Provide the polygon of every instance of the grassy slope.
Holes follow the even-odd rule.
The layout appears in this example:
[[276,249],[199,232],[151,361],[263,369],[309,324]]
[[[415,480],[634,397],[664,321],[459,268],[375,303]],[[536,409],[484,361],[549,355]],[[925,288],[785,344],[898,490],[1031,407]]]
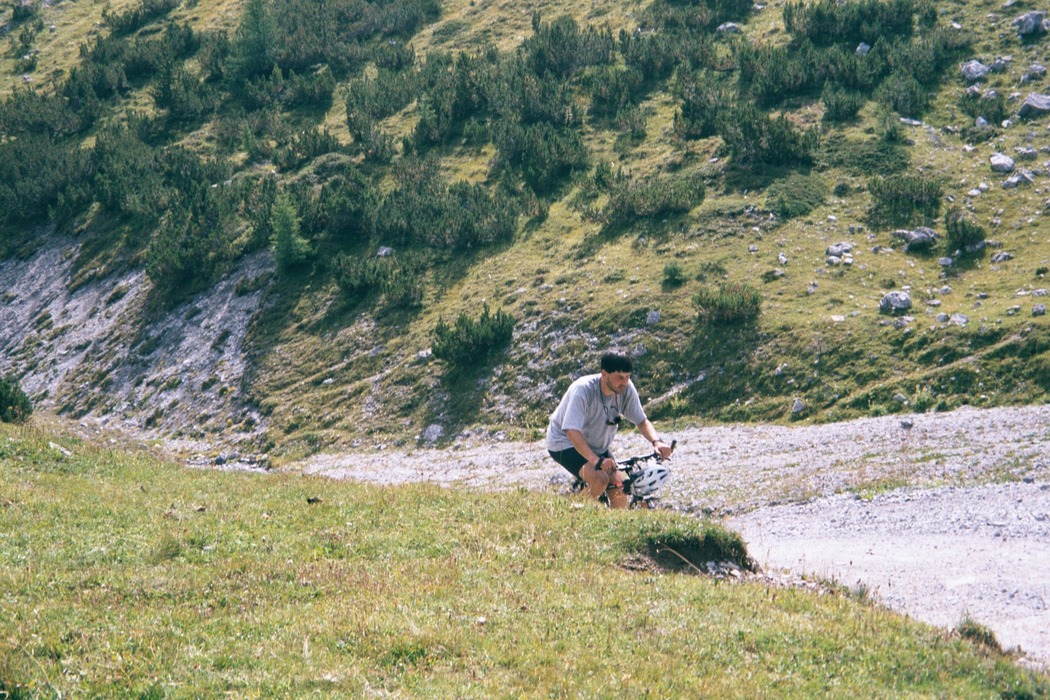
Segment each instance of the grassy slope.
[[[528,224],[513,245],[435,271],[422,312],[406,315],[343,309],[333,285],[325,279],[284,280],[279,304],[257,327],[253,395],[270,414],[274,443],[290,455],[368,436],[409,440],[432,421],[454,430],[477,423],[534,437],[559,389],[574,375],[592,368],[596,350],[612,344],[648,351],[637,374],[649,399],[706,377],[657,410],[656,416],[709,420],[791,420],[792,399],[800,395],[809,406],[801,419],[829,420],[889,411],[1044,401],[1047,387],[1032,379],[1048,364],[1046,328],[1029,314],[1034,300],[1016,295],[1043,286],[1035,271],[1050,264],[1050,230],[1042,217],[1043,181],[1029,189],[1003,190],[987,166],[990,153],[1046,142],[1042,123],[1016,126],[971,150],[943,127],[969,123],[954,105],[964,87],[953,73],[946,82],[924,127],[906,127],[913,172],[944,179],[946,196],[965,207],[1015,259],[996,266],[986,256],[955,278],[943,279],[936,258],[870,253],[872,246],[894,244],[889,233],[863,227],[867,206],[866,177],[835,167],[821,172],[828,186],[847,184],[850,193],[779,227],[770,227],[763,192],[727,185],[716,139],[683,143],[671,137],[675,100],[656,92],[643,104],[648,134],[643,142],[625,148],[616,144],[614,133],[587,125],[585,135],[595,163],[605,160],[634,174],[707,172],[708,199],[687,217],[605,237],[571,205],[581,188],[569,185],[551,205],[546,219]],[[447,2],[443,18],[412,41],[421,58],[431,49],[463,50],[488,41],[509,52],[529,34],[534,11],[548,20],[567,12],[583,23],[631,28],[641,3],[471,2]],[[504,364],[451,376],[440,364],[417,359],[438,319],[476,312],[482,299],[508,310],[519,319],[516,340]],[[763,314],[755,335],[737,339],[699,333],[691,300],[711,262],[723,266],[727,278],[762,285]],[[1029,63],[1046,59],[1045,41],[1022,47],[1007,27],[1012,14],[993,22],[977,3],[946,4],[941,21],[956,20],[976,38],[974,56],[1014,55],[1013,70],[990,77],[984,85],[1008,92],[1027,90],[1018,79]],[[67,2],[43,9],[44,22],[57,27],[40,38],[40,79],[68,65],[102,11],[97,2]],[[916,320],[907,333],[886,326],[876,307],[889,281],[912,289]],[[238,3],[230,1],[181,7],[172,16],[208,28],[236,26]],[[450,177],[484,180],[491,151],[443,150],[443,165]],[[744,33],[752,41],[784,41],[779,10],[771,5],[750,18]],[[843,239],[855,243],[858,263],[851,269],[824,266],[824,248]],[[663,270],[668,261],[682,265],[688,283],[671,291],[661,288]],[[877,118],[871,104],[846,136],[870,140]],[[415,125],[414,104],[384,124],[396,138]],[[338,98],[324,122],[347,140],[342,103]],[[966,314],[971,321],[966,329],[934,321],[937,312]],[[7,56],[1,66],[4,91],[21,81]],[[792,117],[805,124],[817,124],[820,112],[805,104]],[[972,202],[965,193],[983,180],[992,187]],[[786,276],[763,285],[758,277],[778,266]],[[662,313],[655,327],[644,322],[650,310]],[[923,306],[927,295],[942,300],[937,308]],[[113,2],[115,12],[134,3]]]
[[[1010,659],[850,597],[723,582],[642,565],[652,546],[672,546],[697,560],[742,558],[739,539],[710,525],[668,513],[617,513],[551,495],[461,493],[424,486],[385,488],[281,474],[252,474],[189,470],[135,453],[121,453],[30,427],[0,426],[0,668],[0,695],[15,697],[141,696],[356,697],[379,693],[413,697],[607,697],[639,694],[657,697],[851,697],[1045,697],[1048,682],[1012,666]],[[697,555],[701,542],[714,548]]]
[[[867,206],[866,177],[831,168],[823,174],[828,185],[849,184],[850,194],[771,231],[742,213],[750,206],[765,207],[764,193],[727,188],[709,159],[717,154],[717,142],[676,142],[669,134],[675,106],[667,96],[655,93],[644,105],[649,137],[634,149],[615,149],[610,132],[588,130],[594,162],[605,160],[639,175],[671,169],[712,171],[707,200],[685,220],[605,238],[570,205],[576,190],[570,187],[541,224],[528,227],[513,246],[476,262],[432,297],[420,315],[392,323],[382,368],[333,362],[332,334],[302,334],[303,324],[284,335],[302,373],[289,382],[286,353],[263,389],[278,424],[296,423],[289,450],[340,441],[363,424],[385,434],[398,431],[398,419],[408,433],[433,420],[454,426],[478,421],[533,437],[549,406],[517,400],[509,427],[492,408],[503,391],[512,395],[521,372],[536,386],[555,378],[558,386],[593,363],[594,350],[612,342],[650,351],[639,372],[651,397],[727,364],[754,373],[753,382],[702,390],[684,401],[685,412],[724,419],[789,420],[792,395],[804,396],[817,419],[829,420],[876,412],[1045,400],[1045,388],[1021,377],[1033,363],[1045,363],[1045,331],[1035,322],[1035,358],[1009,359],[1033,327],[1030,301],[1016,295],[1044,284],[1034,271],[1050,261],[1050,233],[1040,215],[1042,189],[1004,191],[986,165],[993,151],[1010,152],[1035,132],[1034,146],[1044,140],[1040,126],[1017,127],[969,152],[960,139],[939,129],[967,122],[954,105],[963,87],[951,77],[924,127],[906,127],[914,171],[944,180],[946,196],[962,204],[1005,250],[1024,252],[1008,263],[993,266],[986,257],[957,278],[943,279],[936,258],[869,253],[874,245],[894,245],[888,231],[871,232],[864,224]],[[476,312],[481,299],[501,305],[519,318],[519,333],[508,362],[494,370],[482,392],[456,377],[442,381],[443,367],[415,360],[438,318]],[[721,357],[709,365],[695,358],[721,338],[697,339],[691,297],[700,284],[692,278],[712,261],[722,264],[730,280],[757,280],[762,273],[783,266],[787,276],[761,287],[765,300],[758,341],[741,347],[739,357]],[[470,46],[465,34],[497,41],[491,24],[498,5],[451,6],[434,29],[423,32],[414,43],[422,56],[432,44],[442,48]],[[1046,52],[1041,47],[1015,47],[1008,34],[1001,41],[976,8],[958,4],[958,18],[979,36],[975,56],[1015,50],[1015,72],[988,81],[1001,90],[1016,89],[1019,72]],[[499,45],[506,50],[528,32],[528,17],[537,9],[549,18],[568,10],[580,20],[632,27],[630,16],[551,4],[534,2],[506,14]],[[877,307],[888,281],[913,290],[917,319],[908,335],[887,326]],[[843,239],[856,244],[857,264],[851,269],[826,268],[824,248]],[[450,152],[445,159],[448,172],[474,180],[486,155]],[[779,13],[768,7],[748,23],[748,36],[779,40]],[[285,417],[305,391],[328,409],[325,419],[298,421]],[[681,265],[690,279],[682,288],[662,290],[662,270],[671,260]],[[869,139],[876,112],[870,104],[861,123],[848,129],[851,139]],[[933,315],[963,313],[971,319],[966,329],[934,322]],[[961,357],[967,386],[953,387],[955,366],[943,358]],[[413,107],[387,123],[394,132],[414,122]],[[970,204],[965,193],[983,180],[993,187]],[[463,414],[443,410],[445,402],[462,394]],[[644,322],[648,310],[660,310],[661,322],[651,329]],[[450,23],[457,27],[454,41],[436,41]],[[296,317],[309,325],[322,302]],[[812,124],[817,116],[805,108],[798,117]],[[354,343],[336,342],[344,359]],[[941,299],[940,307],[924,307],[927,296]],[[910,401],[905,407],[891,399],[899,392]],[[769,376],[778,365],[785,369],[775,381]],[[776,261],[781,251],[789,258],[786,267]],[[309,388],[332,377],[323,391]],[[1021,314],[1007,315],[1013,305],[1022,305]]]

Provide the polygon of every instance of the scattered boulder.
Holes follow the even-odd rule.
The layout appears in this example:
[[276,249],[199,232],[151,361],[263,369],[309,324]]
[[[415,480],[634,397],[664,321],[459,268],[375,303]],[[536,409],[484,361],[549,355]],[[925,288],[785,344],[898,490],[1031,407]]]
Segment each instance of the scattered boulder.
[[717,33],[722,34],[738,34],[742,33],[742,29],[738,24],[731,22],[725,22],[717,27]]
[[826,250],[826,255],[829,256],[841,258],[852,251],[852,243],[846,242],[840,242],[829,246]]
[[826,250],[826,264],[834,266],[839,265],[852,265],[854,261],[851,253],[853,245],[848,242],[843,242],[831,245]]
[[963,78],[968,82],[972,83],[980,80],[986,76],[990,71],[990,67],[982,63],[979,60],[973,59],[962,65],[961,70]]
[[1000,263],[1008,261],[1013,259],[1014,255],[1011,253],[1005,251],[1001,251],[994,254],[991,258],[991,263]]
[[386,257],[391,256],[394,252],[393,248],[386,246],[382,246],[377,250],[376,257]]
[[1047,33],[1050,28],[1050,21],[1047,20],[1046,13],[1039,11],[1031,11],[1017,17],[1011,22],[1011,26],[1015,28],[1019,37],[1024,38],[1031,38],[1040,36]]
[[423,431],[422,438],[423,441],[428,444],[434,444],[443,438],[445,434],[445,429],[440,425],[435,423],[430,425]]
[[1002,57],[996,57],[990,66],[991,71],[999,73],[1008,71],[1012,63],[1012,56],[1004,56]]
[[1032,316],[1044,316],[1046,313],[1046,304],[1038,304],[1033,307],[1032,312]]
[[1015,166],[1015,163],[1013,159],[1001,153],[994,153],[990,159],[991,168],[994,172],[1005,173],[1012,172]]
[[1027,186],[1028,185],[1034,184],[1035,180],[1034,174],[1027,170],[1023,170],[1020,172],[1012,175],[1002,183],[1003,189],[1009,189],[1016,188],[1023,185]]
[[792,414],[797,416],[802,413],[806,410],[806,405],[804,401],[800,398],[795,398],[792,405]]
[[903,229],[894,231],[892,235],[896,238],[902,239],[905,243],[905,251],[920,250],[926,250],[932,247],[938,241],[938,233],[927,227],[919,227],[913,230],[909,230]]
[[1050,113],[1050,95],[1033,93],[1027,96],[1018,111],[1018,116],[1022,119],[1035,119]]
[[899,315],[907,312],[912,306],[912,301],[910,296],[907,292],[901,291],[892,291],[885,294],[880,303],[880,313],[894,315]]
[[1047,68],[1041,64],[1032,64],[1024,73],[1021,78],[1022,82],[1027,82],[1041,79],[1046,76]]
[[856,54],[862,56],[867,55],[870,51],[872,47],[865,42],[861,42],[857,47]]
[[1038,151],[1030,145],[1016,147],[1014,150],[1017,154],[1019,159],[1026,160],[1033,160],[1038,156]]

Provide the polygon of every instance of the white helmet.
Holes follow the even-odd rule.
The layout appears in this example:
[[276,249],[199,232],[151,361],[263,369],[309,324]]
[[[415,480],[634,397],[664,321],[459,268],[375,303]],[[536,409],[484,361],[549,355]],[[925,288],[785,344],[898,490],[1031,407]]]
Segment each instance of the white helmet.
[[631,493],[635,496],[643,498],[650,496],[656,493],[670,475],[670,470],[667,466],[647,466],[640,475],[632,480],[631,485]]

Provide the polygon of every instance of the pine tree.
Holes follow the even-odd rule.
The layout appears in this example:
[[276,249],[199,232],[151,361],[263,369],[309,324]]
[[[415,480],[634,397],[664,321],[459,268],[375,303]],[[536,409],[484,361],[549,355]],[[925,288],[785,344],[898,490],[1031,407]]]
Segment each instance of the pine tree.
[[286,193],[281,193],[277,197],[272,209],[271,216],[272,242],[275,257],[279,267],[287,270],[303,263],[312,255],[312,249],[310,244],[300,233],[300,218],[295,205]]
[[268,0],[248,0],[241,23],[236,32],[233,49],[233,57],[236,73],[246,79],[270,73],[276,63],[278,28]]

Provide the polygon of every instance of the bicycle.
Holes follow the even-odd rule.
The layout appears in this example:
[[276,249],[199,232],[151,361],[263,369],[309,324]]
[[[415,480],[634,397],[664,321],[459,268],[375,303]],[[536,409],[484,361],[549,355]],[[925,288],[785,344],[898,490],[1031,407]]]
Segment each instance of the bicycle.
[[[651,454],[634,456],[616,463],[625,474],[622,487],[625,494],[630,497],[628,508],[643,507],[647,509],[657,508],[657,493],[670,476],[670,469],[662,464],[665,460],[655,449]],[[587,488],[587,483],[577,476],[572,485],[572,492],[577,493]],[[609,505],[608,491],[616,488],[611,482],[606,492],[599,499]],[[673,439],[670,444],[672,451],[675,449],[677,441]],[[655,461],[654,465],[646,465],[651,461]]]

